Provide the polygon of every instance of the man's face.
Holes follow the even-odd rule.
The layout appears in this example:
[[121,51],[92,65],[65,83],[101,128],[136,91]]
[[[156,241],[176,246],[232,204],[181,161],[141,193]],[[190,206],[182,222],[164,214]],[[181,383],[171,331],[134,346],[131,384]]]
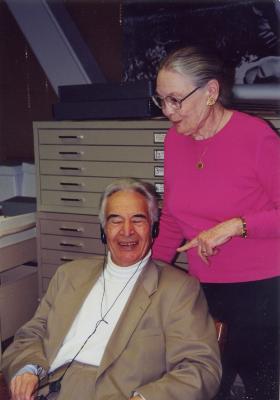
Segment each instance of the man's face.
[[151,237],[151,223],[149,215],[147,202],[144,196],[139,193],[130,191],[120,191],[113,194],[108,198],[105,213],[105,231],[107,238],[108,247],[111,254],[112,260],[115,264],[125,267],[134,264],[144,258],[150,248],[152,240]]

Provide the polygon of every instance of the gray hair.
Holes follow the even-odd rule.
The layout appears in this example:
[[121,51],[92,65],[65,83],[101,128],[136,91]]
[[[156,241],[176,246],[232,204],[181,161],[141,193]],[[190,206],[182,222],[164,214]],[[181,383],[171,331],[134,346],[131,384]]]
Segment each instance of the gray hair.
[[149,214],[150,219],[152,224],[158,221],[159,217],[158,202],[157,195],[154,187],[152,184],[133,178],[122,178],[114,181],[106,187],[104,192],[101,197],[100,201],[99,214],[99,219],[102,226],[104,229],[106,220],[105,217],[105,211],[107,203],[108,198],[113,194],[120,191],[129,191],[136,192],[142,194],[145,198],[147,202]]
[[232,86],[233,82],[233,69],[228,66],[215,54],[199,47],[186,47],[176,50],[167,56],[160,64],[159,71],[163,69],[175,71],[183,75],[192,80],[196,87],[202,87],[213,78],[218,81],[220,89],[218,100],[224,105],[228,104],[231,97]]

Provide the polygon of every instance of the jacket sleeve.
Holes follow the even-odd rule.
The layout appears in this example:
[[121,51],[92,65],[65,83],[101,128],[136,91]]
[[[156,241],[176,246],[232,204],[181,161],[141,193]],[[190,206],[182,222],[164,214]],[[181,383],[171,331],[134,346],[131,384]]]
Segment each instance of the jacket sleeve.
[[218,390],[221,376],[221,371],[220,354],[218,346],[215,327],[212,319],[209,314],[205,298],[199,283],[196,279],[190,278],[182,284],[175,298],[171,304],[165,323],[166,351],[166,368],[167,372],[159,379],[134,389],[139,393],[147,400],[161,399],[162,400],[178,399],[199,400],[208,400],[212,399]]
[[57,291],[59,278],[59,273],[57,272],[51,281],[47,292],[41,301],[32,319],[20,328],[17,332],[12,343],[3,354],[2,368],[6,381],[9,382],[17,372],[26,365],[30,364],[39,365],[47,371],[49,368],[48,362],[46,358],[43,346],[43,341],[47,334],[46,330],[48,314]]

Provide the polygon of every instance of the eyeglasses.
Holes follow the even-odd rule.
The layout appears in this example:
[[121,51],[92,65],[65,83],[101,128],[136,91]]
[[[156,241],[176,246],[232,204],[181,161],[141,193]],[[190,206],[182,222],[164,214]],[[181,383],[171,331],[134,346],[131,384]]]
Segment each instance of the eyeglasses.
[[189,97],[197,91],[200,87],[197,87],[194,89],[183,98],[181,99],[177,99],[176,97],[172,96],[161,97],[157,95],[153,95],[152,98],[153,101],[156,106],[161,109],[167,105],[172,108],[172,109],[177,110],[181,109],[182,103]]

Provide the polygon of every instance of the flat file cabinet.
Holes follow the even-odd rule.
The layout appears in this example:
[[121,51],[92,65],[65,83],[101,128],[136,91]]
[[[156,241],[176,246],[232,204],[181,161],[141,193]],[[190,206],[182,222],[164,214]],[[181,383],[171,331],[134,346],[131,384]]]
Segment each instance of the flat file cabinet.
[[44,293],[51,277],[59,265],[72,259],[104,255],[104,247],[100,242],[98,214],[100,196],[107,185],[117,178],[130,176],[146,180],[155,185],[157,191],[161,197],[164,189],[163,185],[164,139],[170,123],[166,120],[116,121],[103,121],[74,122],[70,121],[50,122],[34,122],[35,159],[37,180],[38,236],[39,287],[40,296]]
[[37,206],[40,211],[85,214],[95,216],[98,212],[100,194],[109,183],[116,178],[130,176],[144,179],[153,183],[159,193],[163,194],[163,170],[164,152],[163,148],[166,131],[169,126],[169,122],[162,120],[146,120],[142,121],[101,121],[79,122],[34,122],[35,156],[37,175]]
[[58,267],[64,263],[83,258],[87,258],[100,256],[102,259],[105,254],[105,248],[99,239],[100,235],[100,231],[98,217],[94,215],[42,212],[38,212],[38,224],[37,222],[38,234],[37,242],[38,248],[39,276],[39,293],[42,295],[46,290],[50,280]]

